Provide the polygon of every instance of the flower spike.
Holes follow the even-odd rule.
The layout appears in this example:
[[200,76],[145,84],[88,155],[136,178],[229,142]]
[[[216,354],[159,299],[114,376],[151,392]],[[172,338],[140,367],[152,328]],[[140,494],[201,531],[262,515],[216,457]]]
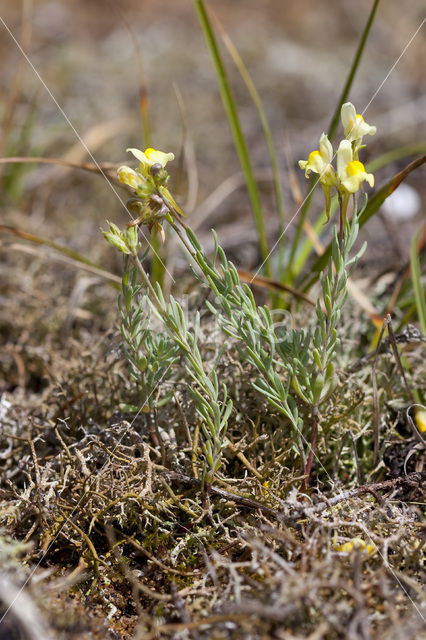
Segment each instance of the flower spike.
[[341,112],[341,117],[344,129],[345,137],[340,143],[337,153],[337,171],[332,167],[333,157],[333,148],[325,133],[321,134],[319,149],[311,152],[307,160],[299,161],[299,167],[305,171],[305,177],[309,178],[310,172],[318,174],[324,192],[326,213],[329,221],[330,213],[332,188],[335,188],[338,194],[341,208],[342,221],[346,221],[346,211],[350,196],[360,190],[364,181],[373,187],[374,183],[374,174],[367,173],[363,164],[359,161],[358,152],[363,147],[362,142],[363,135],[375,135],[376,127],[370,125],[364,121],[362,115],[356,113],[354,105],[348,102],[342,105]]

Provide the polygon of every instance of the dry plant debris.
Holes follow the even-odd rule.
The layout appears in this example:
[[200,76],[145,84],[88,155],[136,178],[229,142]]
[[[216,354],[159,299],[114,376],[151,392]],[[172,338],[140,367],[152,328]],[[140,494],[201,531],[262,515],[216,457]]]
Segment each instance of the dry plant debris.
[[[379,357],[378,373],[386,399],[382,406],[381,438],[386,456],[373,476],[362,463],[357,471],[351,438],[326,445],[337,458],[332,485],[316,468],[316,491],[300,492],[301,477],[287,465],[291,444],[278,429],[280,419],[247,384],[252,372],[240,369],[231,343],[222,375],[231,381],[236,409],[229,435],[231,445],[226,452],[227,481],[214,486],[207,506],[202,502],[201,481],[195,477],[190,463],[188,433],[194,417],[191,399],[177,383],[173,399],[154,416],[162,445],[154,447],[147,415],[126,414],[117,409],[121,403],[131,401],[134,390],[125,372],[117,332],[107,331],[108,313],[96,336],[86,330],[83,318],[66,340],[61,339],[61,322],[44,328],[24,297],[19,301],[29,314],[2,314],[18,358],[9,347],[2,357],[4,391],[1,402],[1,476],[0,497],[2,580],[0,586],[3,609],[10,607],[1,632],[33,638],[35,633],[48,638],[332,638],[421,638],[426,610],[423,590],[425,535],[423,516],[424,451],[404,423],[404,413],[391,406],[404,397],[404,386],[391,377],[395,366],[389,351]],[[359,419],[346,425],[357,442],[372,448],[372,435],[361,426],[372,419],[373,405],[368,380],[372,365],[353,361],[341,374],[344,384],[336,394],[335,415],[330,415],[330,423],[344,414],[345,402],[359,403]],[[32,320],[52,338],[44,350],[34,347]],[[203,320],[203,331],[207,352],[218,335],[207,317]],[[421,358],[410,355],[421,376]],[[357,486],[357,472],[362,474],[362,484]],[[114,322],[113,308],[108,319]]]

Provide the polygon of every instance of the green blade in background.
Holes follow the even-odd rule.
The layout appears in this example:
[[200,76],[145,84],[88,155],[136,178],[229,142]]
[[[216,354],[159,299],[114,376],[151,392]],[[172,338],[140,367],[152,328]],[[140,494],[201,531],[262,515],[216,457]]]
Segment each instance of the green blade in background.
[[258,234],[262,258],[264,262],[265,274],[269,278],[271,274],[269,256],[269,250],[258,187],[254,177],[247,145],[242,130],[235,101],[233,97],[227,75],[203,0],[192,0],[210,53],[214,64],[221,96],[227,115],[233,136],[235,145],[244,175]]

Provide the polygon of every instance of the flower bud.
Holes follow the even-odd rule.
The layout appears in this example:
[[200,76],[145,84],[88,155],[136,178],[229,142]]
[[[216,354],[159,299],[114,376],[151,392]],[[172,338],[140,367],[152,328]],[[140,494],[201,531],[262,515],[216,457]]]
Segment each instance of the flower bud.
[[131,252],[124,241],[120,236],[113,233],[107,232],[102,232],[107,242],[116,248],[124,254],[129,255]]
[[125,166],[121,166],[117,171],[117,175],[120,182],[129,186],[135,190],[139,187],[143,185],[144,181],[140,174],[135,171],[129,167]]
[[131,252],[132,253],[136,253],[138,246],[138,229],[136,225],[132,225],[134,226],[129,226],[126,231],[126,243]]

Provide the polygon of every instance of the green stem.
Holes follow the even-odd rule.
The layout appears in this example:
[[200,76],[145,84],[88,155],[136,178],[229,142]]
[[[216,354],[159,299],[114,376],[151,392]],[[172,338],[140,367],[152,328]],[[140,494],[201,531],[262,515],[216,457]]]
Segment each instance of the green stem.
[[318,178],[316,176],[312,176],[308,188],[308,194],[305,199],[300,213],[295,235],[292,241],[290,254],[288,264],[288,268],[286,271],[286,276],[284,279],[284,283],[288,285],[292,285],[298,272],[294,270],[292,266],[295,261],[296,253],[298,249],[304,225],[313,194],[315,182]]
[[245,139],[242,131],[236,106],[231,90],[224,65],[222,61],[216,41],[204,4],[202,0],[193,0],[194,5],[205,39],[214,63],[221,95],[233,136],[236,148],[245,179],[259,238],[260,249],[267,277],[271,276],[269,256],[269,250],[258,188],[255,180]]
[[132,257],[146,285],[159,311],[162,312],[162,306],[155,290],[150,281],[149,277],[144,268],[139,258],[136,254],[133,254]]
[[213,12],[212,13],[225,45],[235,64],[248,90],[258,114],[266,142],[271,163],[279,224],[279,233],[281,234],[285,225],[284,203],[280,179],[277,156],[272,134],[260,95],[240,54],[218,19]]
[[306,476],[303,482],[303,488],[306,490],[308,487],[310,475],[312,468],[313,460],[315,453],[319,422],[319,412],[318,407],[316,404],[313,409],[313,422],[312,426],[310,447],[308,456],[304,472]]
[[[421,329],[424,335],[426,335],[426,312],[425,293],[421,281],[421,272],[418,254],[418,241],[420,237],[421,229],[414,234],[411,242],[410,253],[411,277],[414,291],[414,295]],[[426,233],[426,227],[423,228],[423,233]]]
[[152,250],[151,265],[151,273],[153,281],[159,283],[162,287],[164,280],[164,275],[166,268],[164,254],[160,257],[160,253],[162,245],[160,238],[157,234],[151,234],[151,246]]

